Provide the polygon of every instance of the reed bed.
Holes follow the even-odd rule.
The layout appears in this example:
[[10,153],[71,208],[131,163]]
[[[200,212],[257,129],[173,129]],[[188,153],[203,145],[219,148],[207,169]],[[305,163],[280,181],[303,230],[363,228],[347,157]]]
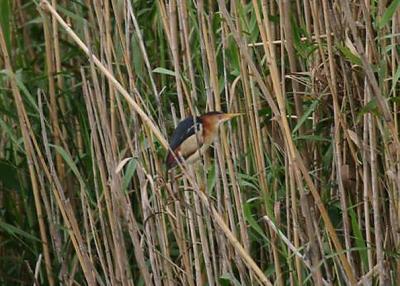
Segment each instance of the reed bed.
[[[0,285],[369,285],[400,285],[400,202],[399,77],[400,1],[298,0],[209,1],[161,0],[154,1],[94,0],[46,0],[40,1],[2,0],[0,11]],[[164,162],[168,149],[168,137],[181,119],[214,110],[245,113],[223,127],[212,149],[197,164],[180,166],[167,175]]]

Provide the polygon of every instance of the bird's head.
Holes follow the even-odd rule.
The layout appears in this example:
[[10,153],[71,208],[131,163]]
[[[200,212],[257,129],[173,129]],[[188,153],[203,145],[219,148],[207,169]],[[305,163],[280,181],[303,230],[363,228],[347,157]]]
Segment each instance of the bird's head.
[[200,117],[204,120],[215,126],[219,126],[222,123],[228,121],[233,118],[237,116],[243,115],[243,113],[226,113],[214,111],[215,112],[209,112]]

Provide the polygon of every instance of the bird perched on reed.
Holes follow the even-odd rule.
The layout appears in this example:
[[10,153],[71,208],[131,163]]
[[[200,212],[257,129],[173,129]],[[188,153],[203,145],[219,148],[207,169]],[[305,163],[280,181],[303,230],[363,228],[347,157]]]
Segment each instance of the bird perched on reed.
[[178,164],[176,160],[180,160],[185,159],[187,163],[192,163],[198,160],[201,156],[214,140],[218,133],[218,128],[220,124],[229,120],[236,116],[243,114],[239,113],[225,113],[213,111],[200,116],[195,117],[189,116],[179,123],[174,132],[170,141],[170,149],[166,161],[167,170],[173,168]]

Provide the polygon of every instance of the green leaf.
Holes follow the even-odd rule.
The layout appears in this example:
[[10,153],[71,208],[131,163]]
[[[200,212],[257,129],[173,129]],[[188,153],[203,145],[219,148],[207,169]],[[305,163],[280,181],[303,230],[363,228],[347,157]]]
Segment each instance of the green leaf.
[[349,212],[351,220],[352,228],[352,230],[354,234],[356,246],[360,251],[360,256],[363,261],[363,265],[368,265],[368,261],[367,246],[365,241],[359,224],[357,220],[357,216],[353,208],[349,208]]
[[0,221],[0,229],[17,238],[24,237],[28,239],[40,242],[40,240],[36,237],[18,228],[13,225],[7,223],[1,220]]
[[79,171],[75,163],[67,152],[61,147],[56,145],[50,144],[49,145],[49,146],[54,148],[55,149],[57,153],[59,153],[75,175],[79,181],[82,187],[86,186],[85,185],[85,183],[82,177],[79,172]]
[[216,164],[212,164],[212,165],[208,173],[207,180],[207,187],[208,193],[212,193],[213,190],[216,184],[217,179],[216,176]]
[[380,115],[376,100],[377,99],[373,98],[363,107],[357,115],[357,121],[361,119],[359,118],[364,115],[364,114],[371,113],[375,115],[375,116],[379,116]]
[[295,49],[298,55],[305,59],[306,59],[311,56],[313,52],[317,49],[318,49],[318,45],[316,43],[309,41],[304,41],[302,40],[302,36],[304,36],[308,37],[307,32],[299,26],[297,22],[292,17],[291,22],[291,23],[293,34],[293,38],[292,38],[294,46]]
[[29,103],[29,104],[33,106],[36,112],[38,113],[39,111],[38,107],[33,97],[26,86],[25,85],[22,78],[22,72],[23,71],[19,70],[14,74],[13,74],[7,70],[0,70],[0,74],[4,75],[11,79],[13,75],[14,76],[18,87],[22,93]]
[[272,110],[269,108],[262,108],[264,109],[259,109],[258,112],[257,111],[259,117],[265,116],[270,118],[272,115]]
[[351,62],[352,64],[361,66],[362,64],[362,62],[359,56],[355,55],[348,47],[341,45],[338,44],[337,47],[339,50],[347,60]]
[[314,100],[307,110],[302,116],[294,128],[292,132],[293,135],[304,123],[312,112],[314,112],[315,109],[319,102],[319,100]]
[[93,27],[93,25],[88,21],[80,14],[75,13],[68,10],[62,6],[61,5],[57,5],[57,10],[62,12],[64,14],[72,19],[73,19],[79,23],[83,26],[84,25],[88,25],[89,27]]
[[0,182],[2,186],[8,189],[17,189],[19,185],[18,183],[17,174],[17,168],[9,162],[5,160],[1,159],[0,160]]
[[230,273],[226,273],[219,277],[219,281],[222,286],[229,286],[233,285],[235,286],[239,286],[242,284]]
[[393,94],[393,92],[396,87],[398,81],[400,77],[400,66],[398,66],[396,71],[393,77],[392,84],[391,94],[392,92]]
[[392,18],[393,16],[400,4],[400,0],[395,0],[393,1],[392,1],[388,8],[387,8],[383,14],[382,18],[379,20],[378,24],[378,28],[380,29],[384,27]]
[[328,142],[328,143],[332,141],[332,139],[316,135],[302,135],[300,136],[294,137],[294,140],[298,140],[315,141],[324,142]]
[[259,190],[259,188],[256,183],[257,183],[257,179],[254,178],[246,174],[238,174],[238,182],[240,187],[245,188],[247,187],[255,190]]
[[[139,75],[143,74],[143,58],[142,53],[132,52],[132,60],[134,67],[135,73]],[[140,46],[137,37],[134,35],[132,35],[131,40],[131,45],[132,43],[131,50],[134,51],[138,51],[140,50]]]
[[122,190],[125,191],[126,191],[132,178],[134,173],[135,173],[137,165],[137,161],[136,158],[132,158],[128,164],[125,174],[123,178],[122,185]]
[[10,7],[9,0],[0,0],[0,24],[2,28],[8,51],[10,51],[10,38],[11,40],[10,33]]
[[269,241],[267,237],[265,236],[264,232],[258,224],[256,220],[254,218],[252,213],[251,212],[251,206],[248,202],[243,205],[244,215],[245,218],[248,223],[250,224],[251,228],[255,230],[265,241]]
[[25,149],[23,148],[21,140],[20,140],[14,135],[15,129],[10,126],[1,118],[0,119],[0,129],[4,131],[18,149],[19,152],[21,152],[25,153]]
[[34,108],[37,113],[39,113],[39,109],[37,105],[35,100],[24,83],[23,80],[22,71],[20,70],[18,70],[15,75],[17,85],[22,92],[22,93],[26,98],[28,101]]
[[151,72],[156,73],[168,75],[173,76],[177,75],[175,73],[175,72],[165,68],[159,67],[156,68]]

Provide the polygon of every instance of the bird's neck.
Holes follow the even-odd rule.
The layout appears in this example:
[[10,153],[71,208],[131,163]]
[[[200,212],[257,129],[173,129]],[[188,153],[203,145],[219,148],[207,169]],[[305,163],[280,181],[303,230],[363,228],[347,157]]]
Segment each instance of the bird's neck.
[[217,135],[218,133],[218,125],[220,124],[213,124],[207,120],[205,120],[202,122],[203,126],[203,138],[206,138],[205,143],[206,144],[208,145],[212,143]]

